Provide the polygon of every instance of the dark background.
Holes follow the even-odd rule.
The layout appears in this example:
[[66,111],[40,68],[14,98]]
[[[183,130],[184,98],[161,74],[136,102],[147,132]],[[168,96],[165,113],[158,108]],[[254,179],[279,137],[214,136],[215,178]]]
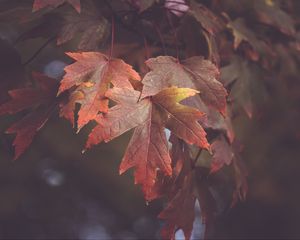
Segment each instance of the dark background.
[[[31,239],[149,239],[158,238],[162,223],[156,217],[163,207],[163,202],[159,200],[146,204],[139,187],[134,185],[132,174],[118,175],[118,167],[127,144],[130,133],[123,136],[107,144],[100,144],[84,154],[80,153],[90,126],[84,129],[77,135],[68,122],[54,117],[39,133],[28,151],[17,161],[12,162],[13,152],[11,145],[12,137],[3,133],[8,126],[21,115],[13,117],[0,117],[0,239],[26,238]],[[238,135],[245,147],[241,156],[249,169],[249,191],[246,201],[238,203],[233,209],[226,208],[216,221],[215,238],[242,239],[269,238],[273,239],[300,238],[300,188],[300,149],[299,144],[300,132],[299,95],[300,85],[299,78],[292,77],[283,82],[274,79],[269,93],[271,97],[260,106],[260,110],[252,119],[242,116],[236,119],[234,125]],[[41,39],[16,45],[12,44],[19,30],[5,23],[0,23],[0,43],[1,99],[6,99],[3,89],[9,89],[18,74],[22,75],[23,68],[21,63],[26,61],[37,47],[43,43]],[[55,44],[50,44],[41,53],[38,60],[33,61],[28,67],[48,74],[58,78],[63,74],[63,67],[71,61],[56,50]],[[17,53],[22,51],[22,57]]]

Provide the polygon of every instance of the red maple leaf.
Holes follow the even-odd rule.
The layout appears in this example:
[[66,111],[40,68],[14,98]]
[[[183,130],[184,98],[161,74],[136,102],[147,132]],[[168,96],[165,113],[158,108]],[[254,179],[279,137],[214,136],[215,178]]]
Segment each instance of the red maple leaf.
[[195,205],[197,200],[199,202],[201,209],[201,218],[204,225],[205,223],[205,229],[204,236],[208,236],[210,234],[216,208],[214,199],[208,187],[207,176],[202,169],[197,167],[192,169],[190,164],[192,160],[189,155],[189,151],[187,146],[183,146],[177,141],[173,141],[172,150],[172,160],[176,159],[175,162],[182,164],[180,174],[172,176],[172,180],[164,189],[168,196],[169,201],[165,209],[159,214],[159,218],[163,219],[167,222],[162,229],[161,235],[165,239],[175,239],[175,234],[177,230],[182,229],[186,239],[190,239],[195,218]]
[[110,59],[102,53],[96,52],[83,52],[81,53],[67,53],[67,55],[76,60],[76,62],[64,68],[66,73],[59,88],[59,93],[71,88],[70,101],[67,105],[62,108],[61,115],[64,116],[74,124],[74,110],[76,102],[81,104],[81,107],[78,113],[78,129],[80,129],[91,120],[95,119],[100,110],[102,112],[107,112],[108,108],[108,100],[105,96],[106,91],[109,89],[111,82],[114,86],[119,87],[133,89],[133,88],[129,80],[140,80],[140,75],[121,59]]
[[221,19],[217,17],[214,13],[203,5],[198,3],[194,1],[191,1],[191,5],[188,14],[195,18],[201,25],[203,29],[204,29],[209,33],[213,35],[219,32],[224,29],[225,25],[221,20]]
[[156,95],[139,100],[140,96],[140,92],[132,89],[120,88],[114,88],[107,91],[106,96],[118,103],[105,114],[98,119],[98,124],[93,130],[89,136],[86,147],[88,148],[103,141],[107,142],[129,130],[135,128],[134,132],[120,167],[120,173],[124,172],[131,167],[135,167],[135,182],[142,185],[146,200],[152,199],[153,194],[152,189],[156,181],[157,172],[160,171],[167,175],[172,175],[171,160],[168,149],[168,145],[164,130],[165,127],[171,130],[173,134],[190,144],[195,144],[202,148],[208,148],[209,145],[205,137],[206,133],[197,121],[203,114],[196,109],[182,105],[179,102],[188,97],[195,95],[197,91],[192,89],[172,87],[161,91]]
[[[142,97],[154,95],[164,88],[174,86],[196,89],[200,91],[200,96],[205,104],[212,107],[225,114],[226,110],[226,99],[227,93],[221,82],[216,79],[219,77],[219,72],[216,66],[208,60],[205,60],[201,57],[192,57],[181,62],[181,65],[175,58],[168,56],[161,56],[156,58],[152,58],[146,61],[147,66],[152,70],[144,76],[143,82],[144,86],[142,94]],[[197,102],[200,101],[196,98],[192,99]],[[200,104],[195,103],[196,106]]]
[[27,115],[7,129],[6,133],[17,133],[13,144],[15,148],[15,155],[14,159],[17,159],[29,146],[32,142],[36,132],[40,130],[47,121],[50,116],[53,112],[58,104],[58,99],[56,99],[56,95],[58,88],[58,84],[57,80],[48,77],[39,73],[33,73],[33,77],[36,83],[37,87],[35,88],[25,88],[17,89],[9,91],[9,95],[13,98],[0,106],[0,115],[7,114],[13,114],[21,111],[27,109],[33,110],[27,114]]
[[33,12],[34,12],[46,7],[51,7],[55,8],[67,2],[74,7],[79,14],[81,10],[80,1],[81,0],[35,0],[33,4]]
[[211,173],[217,172],[220,169],[226,164],[226,165],[230,165],[232,162],[234,155],[234,154],[231,147],[225,138],[221,135],[219,138],[214,141],[211,145],[211,149],[213,154],[212,158],[211,167]]
[[182,186],[180,187],[171,199],[166,208],[159,214],[159,218],[164,219],[168,222],[166,224],[163,228],[161,233],[163,239],[175,239],[175,233],[178,229],[182,229],[184,233],[186,239],[190,239],[193,227],[193,223],[195,218],[195,210],[194,212],[196,198],[194,192],[194,187],[193,176],[192,172],[184,177]]

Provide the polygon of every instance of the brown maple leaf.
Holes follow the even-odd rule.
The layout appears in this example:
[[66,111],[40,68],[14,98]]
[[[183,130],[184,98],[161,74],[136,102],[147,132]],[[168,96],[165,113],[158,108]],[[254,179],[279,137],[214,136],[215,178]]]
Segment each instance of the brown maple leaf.
[[274,1],[254,1],[254,8],[259,21],[265,24],[273,26],[277,28],[283,33],[289,35],[294,35],[296,32],[295,27],[295,23],[292,17],[287,13],[281,9],[278,2]]
[[9,128],[7,129],[6,133],[16,133],[16,137],[13,143],[15,150],[15,155],[14,159],[17,159],[29,146],[32,142],[36,132],[40,130],[47,121],[50,116],[53,112],[58,104],[59,99],[56,98],[56,94],[58,89],[58,82],[54,79],[48,77],[39,73],[33,73],[33,77],[37,85],[37,88],[25,88],[17,89],[9,91],[9,95],[13,98],[0,106],[0,115],[7,114],[13,114],[21,111],[27,109],[33,110],[27,114],[19,121],[15,123]]
[[195,209],[194,211],[195,205],[196,197],[194,193],[194,181],[193,174],[192,172],[183,178],[183,183],[181,187],[177,191],[171,199],[166,208],[160,213],[158,217],[167,221],[166,225],[162,229],[161,234],[163,239],[175,239],[175,233],[178,229],[182,229],[184,233],[186,239],[190,239],[193,227],[193,223],[195,218]]
[[219,138],[214,141],[211,145],[211,149],[213,154],[211,164],[211,168],[210,172],[212,173],[216,172],[224,166],[222,165],[230,165],[232,162],[234,155],[233,151],[232,151],[231,147],[225,138],[221,135]]
[[80,40],[78,44],[78,49],[83,50],[95,50],[99,48],[99,44],[108,36],[108,21],[103,17],[101,15],[95,6],[91,3],[85,5],[85,6],[82,10],[81,14],[77,14],[76,12],[72,11],[65,12],[63,15],[63,20],[57,39],[57,44],[60,45],[72,39],[80,33]]
[[256,61],[259,59],[259,56],[272,56],[273,54],[271,49],[263,40],[259,39],[253,31],[247,27],[243,18],[238,18],[233,21],[229,21],[227,25],[228,28],[232,30],[232,33],[234,37],[234,49],[236,49],[240,46],[242,42],[246,42],[250,44],[250,46],[254,49],[246,49],[246,52],[251,59],[251,60]]
[[84,52],[80,53],[67,53],[67,55],[76,60],[76,62],[64,68],[66,73],[61,82],[59,93],[64,91],[73,87],[70,97],[70,101],[67,106],[64,106],[61,111],[61,115],[72,121],[73,117],[73,111],[75,107],[75,103],[80,103],[81,107],[78,113],[78,129],[80,129],[91,120],[95,119],[100,110],[102,112],[107,112],[108,108],[108,100],[105,96],[106,91],[109,89],[111,82],[114,86],[132,89],[133,88],[129,80],[140,80],[140,77],[138,73],[132,69],[132,67],[120,59],[111,59],[99,52]]
[[206,239],[212,232],[211,230],[216,208],[215,201],[209,189],[208,183],[206,180],[208,176],[204,177],[204,172],[199,168],[191,169],[190,162],[192,161],[188,154],[184,154],[184,149],[177,149],[177,154],[182,155],[184,165],[180,174],[177,178],[173,179],[173,183],[169,185],[169,189],[166,189],[169,201],[165,209],[160,213],[158,217],[166,221],[166,225],[163,227],[161,232],[164,239],[175,239],[175,234],[178,229],[182,229],[186,239],[190,239],[192,233],[194,220],[195,220],[195,205],[197,200],[199,202],[201,210],[201,219],[205,227],[204,235]]
[[203,148],[208,148],[209,145],[205,137],[206,133],[197,121],[202,115],[202,113],[193,108],[182,105],[179,102],[188,97],[195,95],[197,91],[191,89],[172,87],[163,90],[151,98],[145,98],[139,101],[140,92],[132,89],[128,89],[114,88],[107,91],[106,96],[119,104],[112,108],[98,120],[98,124],[93,130],[89,136],[86,147],[88,148],[103,141],[107,142],[129,130],[135,128],[134,132],[120,167],[120,173],[124,172],[131,167],[135,167],[135,182],[142,185],[146,200],[152,199],[153,194],[152,189],[156,180],[157,171],[161,171],[166,175],[172,175],[171,162],[169,154],[167,141],[164,130],[165,127],[171,130],[173,134],[190,144],[195,144]]
[[199,22],[203,29],[204,29],[209,33],[213,35],[214,35],[224,29],[225,25],[221,20],[219,17],[218,17],[211,11],[203,5],[195,2],[196,1],[191,1],[191,4],[189,9],[188,14],[193,17]]
[[79,14],[81,11],[80,0],[35,0],[33,4],[33,12],[34,12],[46,7],[51,7],[55,8],[67,2],[74,7]]
[[184,141],[180,139],[175,135],[171,133],[169,140],[169,148],[171,147],[170,153],[171,161],[172,172],[172,176],[167,176],[163,174],[158,170],[155,183],[151,188],[151,192],[147,196],[147,200],[150,201],[161,197],[165,195],[169,195],[173,193],[174,187],[178,185],[178,179],[182,171],[183,167],[186,162],[188,158],[189,152],[188,145]]
[[260,85],[261,83],[261,72],[259,68],[255,65],[250,62],[243,59],[237,56],[233,56],[231,59],[230,64],[222,68],[221,69],[221,79],[225,86],[233,84],[229,96],[230,101],[232,101],[238,106],[242,107],[250,119],[253,114],[253,99],[254,93],[253,89],[256,89],[254,94],[258,94],[258,90],[264,88]]
[[[226,99],[227,93],[221,82],[218,81],[219,72],[216,66],[209,61],[205,60],[201,57],[192,57],[181,62],[181,65],[175,58],[168,56],[161,56],[156,58],[152,58],[146,61],[147,66],[152,70],[148,73],[147,73],[142,81],[144,85],[142,93],[142,97],[151,96],[156,94],[161,90],[167,87],[174,86],[190,88],[199,90],[201,98],[205,104],[218,110],[224,115],[226,111]],[[199,102],[198,98],[193,98],[193,102]],[[200,104],[195,103],[191,106],[196,106]]]

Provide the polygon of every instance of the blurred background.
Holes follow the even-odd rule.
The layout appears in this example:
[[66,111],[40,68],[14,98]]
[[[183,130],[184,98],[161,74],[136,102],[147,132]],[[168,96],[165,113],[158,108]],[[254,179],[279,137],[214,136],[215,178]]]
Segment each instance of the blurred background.
[[[101,144],[82,154],[81,152],[91,126],[85,128],[77,135],[66,120],[53,117],[39,133],[31,146],[21,158],[13,162],[13,150],[11,143],[13,136],[4,134],[5,131],[20,115],[0,118],[0,239],[159,239],[159,232],[163,223],[156,218],[164,203],[160,199],[146,204],[138,186],[134,185],[131,171],[120,176],[117,170],[131,134],[130,132],[107,144]],[[226,206],[216,221],[215,238],[238,239],[259,239],[266,238],[273,239],[300,238],[300,143],[300,92],[299,65],[285,61],[278,67],[284,68],[285,80],[269,79],[268,99],[262,102],[252,119],[242,115],[235,119],[234,124],[237,135],[245,147],[241,155],[249,171],[249,191],[246,201],[240,202],[232,208]],[[24,62],[31,58],[33,52],[45,43],[45,39],[39,38],[14,44],[20,30],[13,24],[0,22],[0,101],[7,99],[6,91],[23,82]],[[38,59],[34,59],[26,66],[28,73],[32,68],[57,79],[62,78],[64,66],[71,61],[62,53],[72,48],[71,44],[58,51],[55,43],[51,42],[39,53]],[[201,235],[201,221],[198,214],[192,238],[197,240]],[[176,234],[177,239],[183,239],[182,232]]]

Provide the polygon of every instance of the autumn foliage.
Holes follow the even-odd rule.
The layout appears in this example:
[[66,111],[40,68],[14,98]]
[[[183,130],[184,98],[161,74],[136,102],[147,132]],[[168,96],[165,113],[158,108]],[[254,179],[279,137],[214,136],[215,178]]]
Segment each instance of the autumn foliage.
[[[235,134],[233,123],[236,116],[246,114],[250,119],[255,113],[255,98],[252,91],[254,85],[263,83],[264,76],[273,71],[282,56],[282,48],[291,53],[299,51],[299,39],[293,18],[296,13],[293,1],[260,0],[256,1],[238,1],[132,0],[97,1],[85,0],[35,0],[20,4],[16,12],[14,21],[27,29],[16,41],[23,41],[42,37],[48,39],[46,45],[54,41],[58,48],[72,41],[72,48],[65,52],[72,62],[64,68],[65,73],[60,81],[34,71],[24,85],[15,89],[4,87],[1,93],[8,90],[9,97],[2,101],[0,108],[1,115],[23,112],[21,119],[14,123],[5,132],[16,135],[13,144],[15,151],[14,159],[18,159],[34,141],[34,137],[54,113],[69,121],[77,133],[88,124],[93,124],[93,128],[87,137],[83,152],[102,142],[108,142],[131,130],[132,135],[119,168],[120,175],[133,167],[134,183],[140,185],[147,202],[162,197],[166,199],[166,205],[158,217],[166,221],[162,231],[162,238],[173,239],[177,230],[182,229],[187,240],[191,237],[195,215],[194,207],[197,200],[200,204],[202,220],[206,227],[205,236],[210,237],[217,209],[210,179],[225,166],[230,170],[226,173],[232,177],[232,206],[239,200],[245,199],[247,191],[247,171],[240,156],[243,147]],[[15,10],[3,1],[0,13],[0,21],[10,21],[9,14]],[[287,38],[290,45],[283,45]],[[275,41],[274,35],[281,35]],[[31,59],[24,66],[30,65]]]

